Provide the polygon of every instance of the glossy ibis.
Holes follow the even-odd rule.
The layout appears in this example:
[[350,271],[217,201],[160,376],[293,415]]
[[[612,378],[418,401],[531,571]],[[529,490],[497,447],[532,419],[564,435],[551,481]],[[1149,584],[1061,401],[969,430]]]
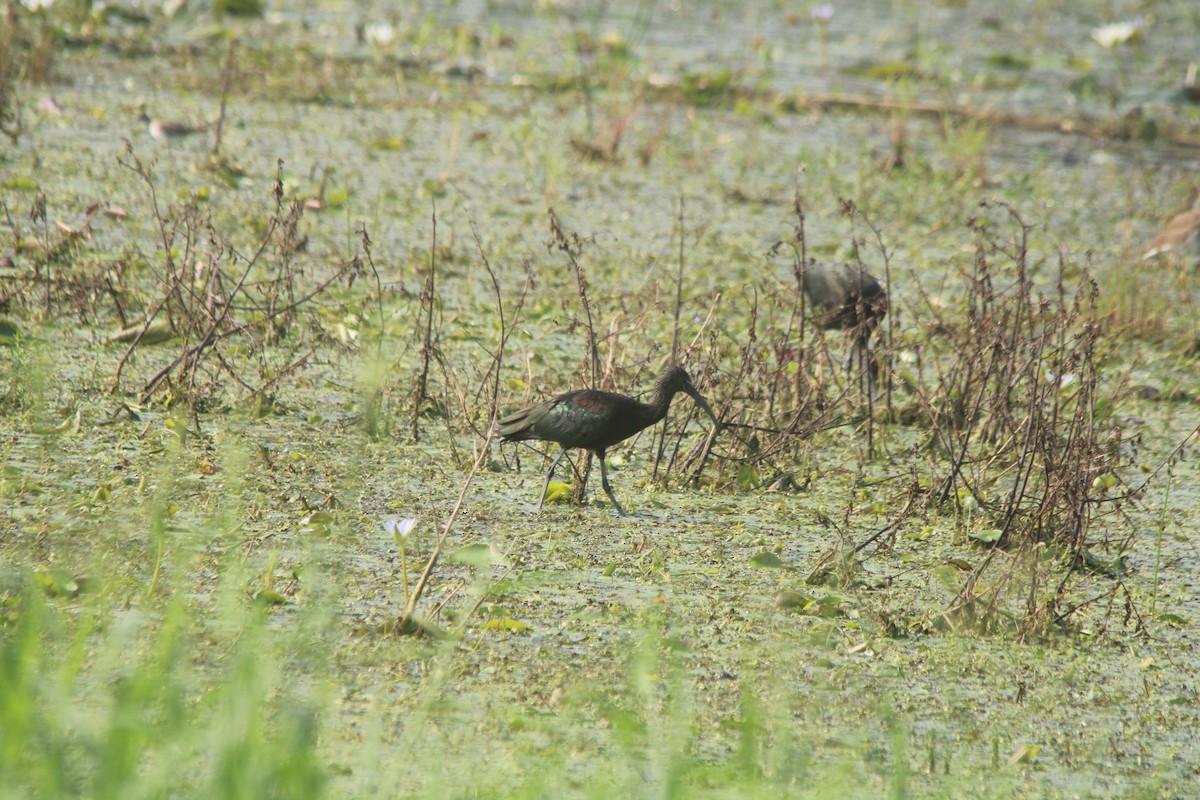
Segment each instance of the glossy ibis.
[[674,395],[681,391],[690,395],[712,420],[715,426],[719,425],[713,411],[698,391],[684,368],[675,365],[668,368],[656,381],[650,403],[645,403],[624,395],[591,389],[570,391],[501,419],[496,424],[495,430],[506,441],[539,440],[557,442],[563,449],[552,463],[544,481],[538,504],[540,510],[553,473],[568,449],[577,448],[588,450],[599,458],[603,489],[619,514],[625,513],[613,494],[607,475],[605,457],[607,449],[665,418]]
[[877,378],[878,364],[869,347],[869,338],[887,313],[889,303],[887,294],[878,280],[860,266],[848,264],[832,264],[810,263],[802,269],[800,277],[804,293],[820,313],[817,323],[821,329],[847,330],[854,339],[854,345],[846,369],[851,370],[856,353],[867,372],[869,386],[873,393]]

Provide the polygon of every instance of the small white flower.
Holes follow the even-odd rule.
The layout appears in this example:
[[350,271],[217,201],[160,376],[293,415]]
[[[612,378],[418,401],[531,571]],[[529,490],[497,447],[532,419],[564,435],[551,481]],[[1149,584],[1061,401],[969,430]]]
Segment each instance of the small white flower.
[[377,46],[385,47],[393,43],[397,36],[396,28],[391,24],[384,22],[378,22],[366,26],[363,33],[364,38],[367,43]]
[[1069,374],[1058,375],[1052,371],[1047,370],[1046,375],[1050,382],[1055,383],[1061,388],[1072,384],[1076,378],[1073,374]]
[[1142,22],[1139,18],[1129,21],[1111,23],[1094,29],[1091,34],[1092,38],[1103,47],[1107,49],[1141,39]]
[[811,15],[814,20],[824,23],[829,21],[832,17],[834,13],[834,9],[832,5],[828,4],[815,5],[811,10]]

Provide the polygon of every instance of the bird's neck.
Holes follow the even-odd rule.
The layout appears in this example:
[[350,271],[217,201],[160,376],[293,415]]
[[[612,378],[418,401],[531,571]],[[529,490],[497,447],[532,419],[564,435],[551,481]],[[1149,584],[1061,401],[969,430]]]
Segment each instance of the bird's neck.
[[648,411],[653,423],[659,422],[666,416],[675,392],[665,385],[660,383],[655,386],[654,392],[647,406]]

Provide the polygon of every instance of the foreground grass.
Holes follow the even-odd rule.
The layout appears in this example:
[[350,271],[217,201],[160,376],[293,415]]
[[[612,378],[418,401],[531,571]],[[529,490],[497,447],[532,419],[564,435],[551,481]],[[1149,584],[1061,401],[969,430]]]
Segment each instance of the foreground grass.
[[[619,797],[767,797],[908,796],[907,730],[890,712],[839,744],[846,754],[823,760],[816,753],[829,748],[793,724],[808,702],[752,691],[747,683],[735,712],[728,719],[701,719],[690,693],[685,666],[671,651],[679,646],[646,629],[628,657],[627,673],[616,693],[597,689],[562,700],[557,709],[535,712],[492,702],[484,713],[448,691],[458,644],[439,646],[429,679],[420,682],[418,703],[357,721],[358,729],[376,731],[354,746],[328,727],[338,713],[315,687],[342,684],[347,676],[319,667],[313,643],[272,628],[267,608],[252,605],[224,620],[225,637],[201,636],[181,600],[172,601],[158,620],[133,609],[112,613],[101,623],[91,610],[46,600],[33,582],[23,594],[5,599],[5,636],[0,645],[0,791],[6,797],[56,798],[77,797],[311,798],[328,796]],[[718,725],[731,750],[726,758],[699,754],[702,727]],[[282,664],[286,657],[312,662],[299,675]],[[398,737],[381,732],[389,724],[402,726]]]
[[[812,615],[775,608],[771,595],[798,583],[788,570],[751,568],[756,545],[744,536],[777,535],[766,525],[727,524],[748,512],[780,524],[816,499],[719,500],[724,509],[713,517],[710,498],[629,490],[630,502],[667,501],[678,510],[658,519],[611,520],[601,508],[551,509],[537,521],[481,498],[459,543],[489,542],[521,565],[448,563],[438,596],[456,593],[460,614],[481,598],[480,612],[460,626],[447,616],[445,639],[412,639],[379,633],[401,604],[395,550],[375,521],[352,510],[277,515],[258,489],[268,468],[247,456],[253,424],[227,439],[209,492],[189,480],[204,443],[169,435],[134,460],[135,469],[152,469],[139,500],[138,485],[114,487],[110,505],[76,509],[72,523],[10,528],[5,561],[18,566],[4,576],[0,647],[0,795],[28,797],[913,797],[983,795],[1079,796],[1185,786],[1188,744],[1172,737],[1194,717],[1186,677],[1151,665],[1157,649],[1145,643],[1058,639],[1027,644],[960,637],[888,634],[880,620],[903,621],[922,601],[911,589],[871,587],[826,592]],[[39,486],[5,484],[16,509],[40,506],[69,484],[72,446],[55,468],[42,471]],[[378,455],[355,435],[326,440],[317,432],[308,439],[325,461]],[[822,534],[801,522],[780,554],[786,562],[812,556]],[[1141,753],[1152,744],[1158,767],[1147,775]],[[484,498],[502,489],[499,474],[480,485]],[[61,450],[58,433],[45,435],[50,457]]]

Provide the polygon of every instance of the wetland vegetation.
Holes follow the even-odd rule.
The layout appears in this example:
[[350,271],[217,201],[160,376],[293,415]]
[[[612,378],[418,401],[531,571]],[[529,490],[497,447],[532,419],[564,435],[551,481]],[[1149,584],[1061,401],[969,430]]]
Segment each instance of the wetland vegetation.
[[[1200,345],[1194,256],[1137,261],[1142,246],[1200,189],[1200,107],[1193,82],[1200,14],[1193,3],[1017,4],[872,2],[856,5],[483,2],[477,3],[7,2],[0,26],[0,752],[0,797],[1185,797],[1200,789],[1196,460]],[[534,497],[555,447],[498,444],[494,420],[572,387],[636,393],[671,363],[683,363],[722,424],[715,438],[690,400],[607,456],[627,516],[615,516],[586,458],[565,459],[539,514]],[[875,393],[845,367],[851,340],[817,326],[797,282],[808,260],[862,264],[886,286],[891,305],[872,342],[881,369]]]

